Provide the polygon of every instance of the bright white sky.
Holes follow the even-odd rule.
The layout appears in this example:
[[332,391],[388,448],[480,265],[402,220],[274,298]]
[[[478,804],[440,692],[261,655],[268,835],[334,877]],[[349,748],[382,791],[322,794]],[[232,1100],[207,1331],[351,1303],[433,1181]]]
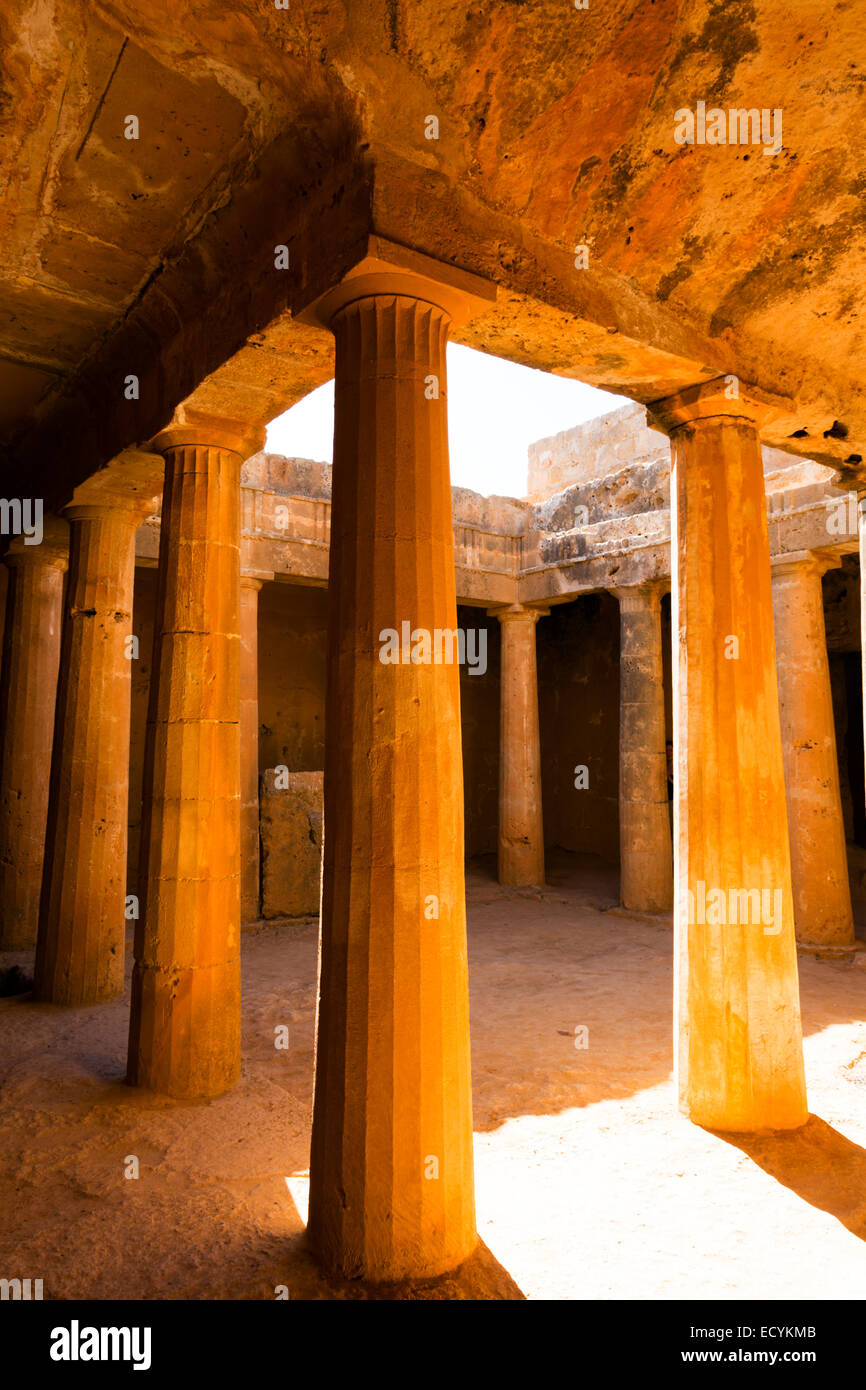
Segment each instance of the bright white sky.
[[[627,400],[576,381],[528,368],[451,343],[447,349],[449,433],[452,485],[469,488],[484,495],[525,496],[527,489],[527,449],[531,443],[623,406]],[[271,453],[326,462],[332,462],[334,388],[331,381],[317,389],[268,426],[266,448]]]

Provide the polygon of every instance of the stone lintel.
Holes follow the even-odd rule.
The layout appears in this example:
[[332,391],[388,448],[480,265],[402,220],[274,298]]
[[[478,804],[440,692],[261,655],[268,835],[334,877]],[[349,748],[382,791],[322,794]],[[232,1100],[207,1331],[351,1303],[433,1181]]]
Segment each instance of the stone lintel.
[[741,382],[735,375],[730,374],[688,387],[678,393],[653,402],[647,406],[647,421],[650,427],[668,435],[684,426],[719,417],[750,420],[760,432],[780,417],[790,413],[794,406],[788,399],[771,394]]
[[294,301],[294,314],[301,322],[328,328],[336,314],[350,302],[373,295],[401,295],[432,303],[447,313],[454,324],[462,326],[489,308],[496,300],[497,286],[481,277],[379,236],[370,235],[356,246],[354,262],[337,283],[333,284],[333,272],[329,265],[317,264],[307,269]]

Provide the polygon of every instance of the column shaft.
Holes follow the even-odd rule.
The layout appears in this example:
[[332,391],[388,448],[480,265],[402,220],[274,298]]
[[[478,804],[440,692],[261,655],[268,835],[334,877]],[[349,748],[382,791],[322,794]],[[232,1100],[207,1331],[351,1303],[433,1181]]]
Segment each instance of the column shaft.
[[123,992],[124,968],[131,662],[131,646],[135,535],[142,516],[139,510],[115,504],[72,505],[65,512],[70,524],[70,560],[63,624],[43,880],[33,995],[42,1001],[81,1006],[109,999]]
[[860,492],[858,496],[858,523],[860,590],[860,636],[861,658],[861,715],[864,733],[864,750],[866,750],[866,493]]
[[5,558],[9,574],[0,701],[0,924],[0,948],[14,950],[28,949],[36,944],[42,876],[62,618],[63,575],[67,567],[68,525],[58,519],[54,522],[64,546],[14,544]]
[[743,395],[729,401],[720,382],[710,382],[654,407],[672,431],[672,550],[674,575],[676,804],[675,808],[677,1077],[681,1106],[694,1122],[726,1131],[799,1127],[807,1119],[774,639],[768,539],[761,450],[755,420],[760,412]]
[[325,776],[325,836],[317,1060],[311,1163],[309,1239],[321,1260],[344,1274],[381,1280],[435,1275],[461,1264],[477,1243],[475,1232],[463,855],[463,796],[457,664],[385,654],[386,633],[455,631],[456,606],[445,390],[447,316],[434,305],[392,293],[357,300],[337,314],[334,479],[331,538]]
[[259,758],[258,739],[258,593],[263,581],[243,575],[240,582],[240,746],[241,768],[241,922],[248,923],[258,921],[260,916]]
[[214,1096],[230,1088],[240,1074],[240,791],[239,684],[240,658],[240,443],[235,449],[202,443],[200,433],[176,430],[157,441],[167,458],[160,541],[157,613],[146,748],[142,821],[142,910],[136,935],[128,1071],[129,1083],[181,1098]]
[[780,557],[773,567],[773,595],[781,725],[785,772],[795,924],[798,940],[805,944],[844,947],[855,943],[825,629],[821,575],[832,561],[808,556]]
[[501,649],[498,877],[501,884],[516,886],[544,885],[545,879],[541,769],[536,647],[536,626],[539,618],[549,611],[519,607],[495,614],[500,619]]
[[619,804],[621,882],[622,906],[644,912],[671,912],[673,897],[673,865],[667,781],[660,593],[657,588],[616,590],[620,605],[620,703]]

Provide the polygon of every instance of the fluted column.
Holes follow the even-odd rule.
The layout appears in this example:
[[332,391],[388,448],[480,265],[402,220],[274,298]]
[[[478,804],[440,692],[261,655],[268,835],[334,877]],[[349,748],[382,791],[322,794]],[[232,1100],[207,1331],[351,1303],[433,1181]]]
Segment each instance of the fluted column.
[[241,770],[241,923],[256,922],[260,916],[259,762],[258,733],[258,593],[262,586],[262,580],[243,574],[240,581],[240,746]]
[[764,407],[741,385],[734,399],[722,378],[654,404],[653,414],[672,436],[672,562],[674,583],[676,804],[675,808],[676,1060],[680,1105],[695,1123],[724,1130],[786,1129],[802,1125],[807,1117],[776,667],[767,523],[759,429]]
[[455,631],[457,618],[447,437],[445,352],[449,318],[438,304],[396,292],[359,297],[337,312],[331,323],[336,339],[335,447],[331,530],[325,776],[325,826],[320,993],[308,1235],[323,1263],[347,1275],[382,1280],[435,1275],[461,1264],[476,1244],[475,1228],[464,884],[464,828],[458,666],[389,650],[388,633]]
[[866,491],[859,490],[864,487],[863,480],[857,482],[858,498],[859,567],[860,587],[860,623],[862,718],[864,729],[864,749],[866,749]]
[[33,997],[54,1004],[83,1005],[110,999],[123,992],[124,970],[131,667],[131,648],[135,535],[147,509],[134,499],[103,497],[64,509],[70,528],[70,560],[63,623],[44,866]]
[[807,552],[776,557],[773,561],[773,591],[780,713],[786,784],[795,926],[798,940],[805,945],[845,948],[855,943],[823,606],[822,574],[839,560],[835,553]]
[[544,885],[545,878],[536,645],[536,624],[550,610],[515,605],[507,610],[492,610],[500,621],[501,639],[498,875],[500,884],[515,886]]
[[673,897],[673,865],[667,782],[660,590],[656,584],[613,591],[620,605],[620,732],[619,755],[620,894],[623,907],[650,913],[671,912]]
[[165,455],[165,483],[161,523],[157,609],[146,747],[142,820],[142,903],[135,944],[128,1066],[129,1083],[179,1098],[214,1097],[231,1087],[240,1075],[240,472],[243,459],[264,441],[218,422],[205,421],[168,430],[154,442]]
[[0,932],[0,949],[19,950],[31,948],[36,943],[48,804],[48,772],[50,768],[60,647],[63,577],[68,561],[68,523],[58,518],[44,518],[43,539],[40,545],[27,545],[20,537],[12,542],[4,560],[9,574],[0,695]]

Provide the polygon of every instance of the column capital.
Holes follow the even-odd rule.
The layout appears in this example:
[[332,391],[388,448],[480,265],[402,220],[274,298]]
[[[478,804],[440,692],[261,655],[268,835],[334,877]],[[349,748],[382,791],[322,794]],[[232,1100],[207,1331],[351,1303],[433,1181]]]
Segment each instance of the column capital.
[[751,422],[759,432],[777,418],[789,412],[791,407],[787,400],[742,382],[732,373],[687,387],[681,391],[647,405],[647,422],[650,427],[670,435],[685,426],[693,426],[718,417]]
[[6,565],[10,567],[28,563],[47,565],[65,571],[68,566],[69,542],[69,525],[64,519],[53,514],[46,514],[41,522],[42,538],[38,543],[28,543],[24,535],[16,535],[12,540],[3,558]]
[[160,454],[150,449],[127,449],[75,488],[69,504],[63,508],[64,517],[72,520],[94,518],[110,511],[129,513],[129,522],[137,526],[158,507],[164,476],[164,461]]
[[670,589],[669,581],[657,580],[629,586],[612,588],[607,591],[619,601],[621,611],[639,611],[652,607],[661,600],[662,593]]
[[837,546],[819,549],[796,551],[771,555],[771,570],[773,578],[790,574],[813,574],[819,577],[830,569],[840,567],[842,563],[843,553]]
[[357,300],[374,296],[400,296],[430,303],[446,314],[453,323],[462,325],[492,305],[496,298],[496,286],[479,276],[373,234],[358,248],[357,259],[336,284],[331,283],[331,273],[327,267],[317,267],[302,286],[294,306],[295,317],[316,326],[330,328],[339,312]]
[[180,408],[171,424],[151,441],[154,448],[161,454],[171,449],[187,447],[214,448],[234,453],[244,460],[264,449],[266,435],[265,427],[225,417],[213,416]]
[[494,608],[486,610],[488,616],[497,618],[500,622],[515,621],[521,621],[535,623],[542,617],[549,615],[550,607],[532,607],[519,604],[513,604],[506,608]]
[[243,589],[258,591],[263,587],[264,579],[254,574],[242,572],[240,578],[240,587]]

